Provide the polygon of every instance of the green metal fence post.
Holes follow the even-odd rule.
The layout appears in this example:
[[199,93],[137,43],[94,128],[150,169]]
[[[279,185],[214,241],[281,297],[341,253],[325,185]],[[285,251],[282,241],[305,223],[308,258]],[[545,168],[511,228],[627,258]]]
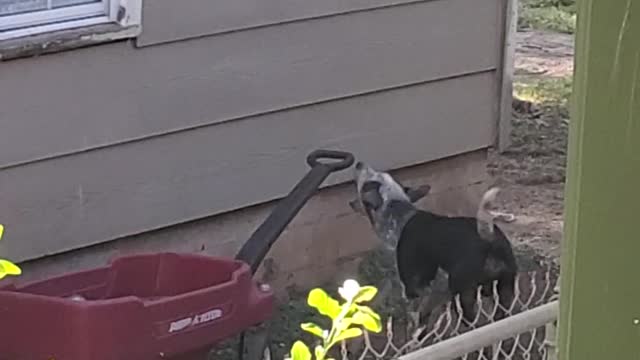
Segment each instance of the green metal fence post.
[[578,0],[579,11],[576,44],[576,68],[574,82],[573,112],[571,121],[566,206],[565,237],[563,247],[559,349],[559,360],[617,360],[640,359],[640,0]]

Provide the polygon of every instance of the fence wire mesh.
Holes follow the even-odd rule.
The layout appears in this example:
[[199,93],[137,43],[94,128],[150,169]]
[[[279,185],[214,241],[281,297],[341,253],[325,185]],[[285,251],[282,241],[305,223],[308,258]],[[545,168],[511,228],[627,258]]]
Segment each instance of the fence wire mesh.
[[[441,342],[497,322],[496,315],[500,308],[505,312],[507,318],[522,313],[553,301],[557,296],[557,275],[555,271],[548,270],[519,274],[516,283],[515,295],[509,307],[505,309],[499,303],[495,286],[492,296],[483,296],[479,288],[476,299],[476,317],[470,324],[464,322],[460,316],[461,308],[459,300],[455,299],[436,309],[426,323],[416,324],[409,321],[402,322],[389,318],[386,325],[386,331],[380,334],[365,333],[364,338],[341,345],[340,354],[342,360],[381,360],[394,359]],[[515,360],[531,360],[548,359],[549,339],[549,331],[553,330],[553,323],[528,330],[523,333],[509,335],[508,338],[497,339],[493,344],[481,344],[473,351],[458,357],[454,357],[449,359],[476,360],[494,360],[498,359]],[[443,360],[450,358],[438,357]]]

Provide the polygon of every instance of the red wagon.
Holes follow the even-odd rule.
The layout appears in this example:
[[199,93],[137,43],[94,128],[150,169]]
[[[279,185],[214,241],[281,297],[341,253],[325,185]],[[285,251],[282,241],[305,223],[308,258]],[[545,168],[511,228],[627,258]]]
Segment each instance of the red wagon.
[[[18,286],[11,284],[0,286],[0,360],[101,360],[206,359],[211,348],[220,341],[239,334],[244,338],[244,331],[269,319],[274,305],[273,294],[268,286],[258,284],[252,277],[272,245],[296,214],[330,174],[350,167],[354,160],[353,155],[344,152],[317,150],[306,158],[311,170],[251,236],[234,259],[189,254],[159,253],[119,257],[106,266],[68,274]],[[327,162],[320,162],[321,159],[332,159]]]

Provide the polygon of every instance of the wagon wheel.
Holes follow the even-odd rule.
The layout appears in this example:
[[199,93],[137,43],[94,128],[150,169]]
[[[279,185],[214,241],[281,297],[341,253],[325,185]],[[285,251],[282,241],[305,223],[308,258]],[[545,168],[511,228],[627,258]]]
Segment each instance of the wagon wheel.
[[238,355],[239,360],[271,360],[272,354],[269,344],[269,328],[266,324],[259,328],[241,333],[238,346]]
[[271,360],[272,354],[269,338],[269,330],[264,324],[259,326],[248,329],[232,338],[228,338],[209,350],[206,356],[194,356],[186,358],[181,358],[178,360],[267,360]]

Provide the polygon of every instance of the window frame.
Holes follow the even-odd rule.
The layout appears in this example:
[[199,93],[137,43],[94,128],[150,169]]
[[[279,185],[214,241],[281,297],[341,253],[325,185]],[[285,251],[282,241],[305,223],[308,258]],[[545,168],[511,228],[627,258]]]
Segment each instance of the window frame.
[[87,28],[98,25],[113,24],[123,28],[140,25],[141,0],[102,0],[98,3],[81,4],[60,8],[5,16],[0,27],[0,41],[17,39],[25,37],[81,28]]

